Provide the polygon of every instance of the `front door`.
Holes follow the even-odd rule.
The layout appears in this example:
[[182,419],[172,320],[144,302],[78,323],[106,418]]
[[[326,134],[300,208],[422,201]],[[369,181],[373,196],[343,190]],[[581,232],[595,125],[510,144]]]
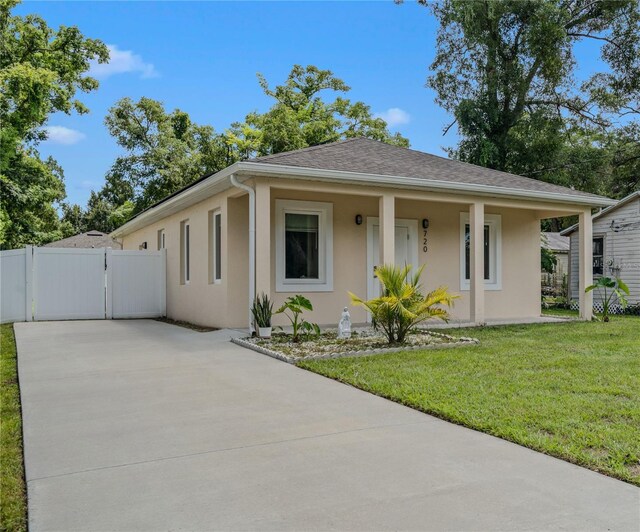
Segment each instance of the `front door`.
[[[418,266],[417,261],[417,244],[418,224],[416,220],[408,220],[396,219],[395,226],[395,264],[399,266],[412,265],[414,269]],[[380,284],[375,275],[375,270],[379,264],[379,218],[369,217],[367,220],[367,236],[368,240],[367,249],[368,256],[367,265],[368,293],[368,299],[376,297],[380,295]]]

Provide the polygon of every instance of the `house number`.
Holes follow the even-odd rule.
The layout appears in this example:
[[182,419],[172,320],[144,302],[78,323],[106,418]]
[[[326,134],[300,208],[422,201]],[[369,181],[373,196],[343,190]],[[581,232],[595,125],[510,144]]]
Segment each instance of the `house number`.
[[428,247],[427,230],[424,230],[423,233],[423,251],[425,254],[428,250]]

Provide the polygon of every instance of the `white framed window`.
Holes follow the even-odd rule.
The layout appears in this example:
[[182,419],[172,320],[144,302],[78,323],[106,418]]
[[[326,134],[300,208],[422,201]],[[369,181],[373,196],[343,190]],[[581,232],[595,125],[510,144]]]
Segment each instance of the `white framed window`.
[[181,284],[189,284],[190,280],[190,226],[189,219],[181,222],[180,232],[181,238]]
[[159,229],[157,233],[157,250],[161,250],[166,248],[165,231],[164,229]]
[[276,200],[276,291],[282,292],[319,291],[333,291],[333,205],[329,203],[306,201],[284,200]]
[[[484,228],[484,242],[483,251],[485,286],[485,290],[501,290],[501,264],[502,260],[501,249],[501,215],[496,215],[486,214]],[[460,220],[460,290],[470,290],[470,220],[469,213],[461,213]]]
[[221,238],[222,232],[222,216],[220,210],[209,211],[209,283],[220,283],[222,279],[222,242]]

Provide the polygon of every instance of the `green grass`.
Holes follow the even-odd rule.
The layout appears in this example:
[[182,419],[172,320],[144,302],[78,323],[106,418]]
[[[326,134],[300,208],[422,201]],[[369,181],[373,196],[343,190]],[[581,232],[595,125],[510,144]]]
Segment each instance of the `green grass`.
[[0,530],[14,532],[27,530],[27,510],[23,463],[22,426],[20,400],[17,373],[17,359],[14,333],[12,324],[6,324],[0,326],[0,445]]
[[635,484],[640,486],[640,317],[613,317],[611,323],[579,322],[493,327],[451,330],[450,334],[480,338],[480,346],[451,349],[408,352],[359,358],[348,358],[299,362],[299,366],[453,422],[494,435]]

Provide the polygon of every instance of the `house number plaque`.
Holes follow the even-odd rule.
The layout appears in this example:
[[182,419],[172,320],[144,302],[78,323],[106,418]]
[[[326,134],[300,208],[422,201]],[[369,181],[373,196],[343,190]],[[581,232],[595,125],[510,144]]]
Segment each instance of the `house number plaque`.
[[428,242],[427,233],[427,229],[424,229],[423,232],[423,252],[426,253],[427,253],[428,249]]

